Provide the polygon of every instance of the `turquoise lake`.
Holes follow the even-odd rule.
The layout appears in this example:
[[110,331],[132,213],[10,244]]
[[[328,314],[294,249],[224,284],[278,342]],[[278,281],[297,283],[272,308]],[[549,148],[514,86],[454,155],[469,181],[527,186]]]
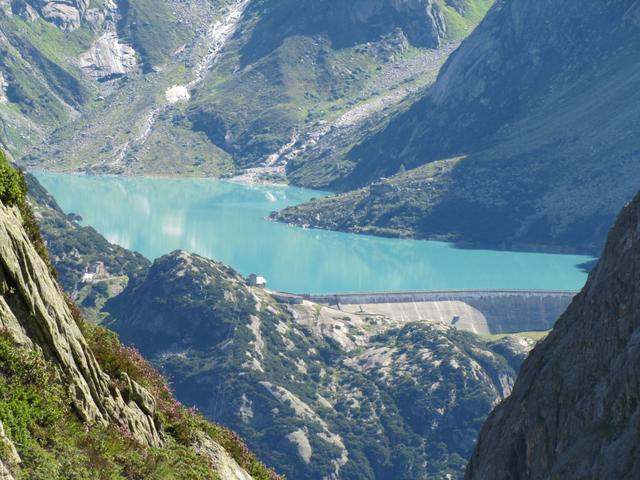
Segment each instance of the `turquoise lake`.
[[245,275],[253,272],[266,277],[270,288],[298,293],[320,293],[460,289],[533,289],[578,290],[584,285],[587,276],[578,266],[593,259],[583,256],[458,249],[446,243],[384,238],[298,228],[265,220],[269,213],[320,195],[317,191],[289,187],[255,186],[208,179],[166,179],[37,173],[37,177],[56,199],[63,210],[80,214],[84,225],[92,226],[109,240],[153,259],[177,249],[183,249],[226,263]]

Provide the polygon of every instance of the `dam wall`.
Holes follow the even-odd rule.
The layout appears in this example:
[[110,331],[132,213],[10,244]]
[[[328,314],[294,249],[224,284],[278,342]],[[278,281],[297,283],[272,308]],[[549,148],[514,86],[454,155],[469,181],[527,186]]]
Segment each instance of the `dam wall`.
[[342,294],[328,295],[302,295],[302,299],[315,303],[330,306],[349,313],[367,314],[385,316],[400,322],[427,321],[443,323],[480,334],[492,334],[513,333],[529,331],[543,331],[551,329],[559,317],[570,304],[576,292],[554,291],[483,290],[485,291],[454,291],[420,292]]

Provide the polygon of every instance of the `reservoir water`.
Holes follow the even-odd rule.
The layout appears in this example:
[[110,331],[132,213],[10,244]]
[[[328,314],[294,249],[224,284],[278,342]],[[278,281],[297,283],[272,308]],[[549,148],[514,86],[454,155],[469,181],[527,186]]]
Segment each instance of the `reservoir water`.
[[37,173],[37,177],[56,199],[65,213],[74,212],[83,216],[83,224],[92,226],[110,241],[154,259],[174,250],[183,249],[226,263],[245,275],[254,272],[267,278],[270,288],[298,293],[335,293],[342,292],[509,288],[526,289],[579,290],[584,284],[587,276],[578,266],[593,259],[583,256],[458,249],[447,243],[384,238],[297,228],[264,219],[271,212],[322,195],[315,191],[289,187],[254,186],[209,179],[167,179]]

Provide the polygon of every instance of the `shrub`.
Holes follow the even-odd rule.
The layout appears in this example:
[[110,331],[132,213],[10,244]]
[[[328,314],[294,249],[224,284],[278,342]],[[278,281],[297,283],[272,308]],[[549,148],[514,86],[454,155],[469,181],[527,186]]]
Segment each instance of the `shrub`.
[[176,448],[189,448],[195,439],[198,431],[206,433],[226,450],[234,460],[257,480],[277,480],[281,478],[258,460],[235,433],[227,429],[209,422],[195,409],[187,409],[175,399],[164,377],[155,370],[141,355],[135,348],[122,345],[115,333],[100,326],[84,321],[79,310],[76,306],[73,310],[76,319],[101,367],[113,378],[119,378],[123,372],[149,391],[156,398],[158,414],[166,432],[176,444]]
[[8,206],[16,206],[19,210],[23,220],[23,224],[28,236],[39,255],[45,262],[53,275],[57,277],[54,270],[51,265],[45,242],[42,238],[36,218],[27,201],[27,186],[24,174],[10,165],[3,151],[0,148],[0,201]]
[[9,164],[4,153],[0,149],[0,200],[5,204],[10,206],[23,204],[25,201],[27,191],[23,176]]

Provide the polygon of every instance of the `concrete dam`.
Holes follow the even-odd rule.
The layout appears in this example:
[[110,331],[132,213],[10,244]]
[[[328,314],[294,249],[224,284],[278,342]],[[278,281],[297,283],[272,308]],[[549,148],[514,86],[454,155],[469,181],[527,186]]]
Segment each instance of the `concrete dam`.
[[427,321],[446,324],[482,335],[486,335],[550,330],[577,293],[565,291],[526,291],[504,290],[486,290],[484,291],[456,291],[348,294],[294,296],[302,301],[309,301],[351,314],[378,317],[385,317],[397,323]]

